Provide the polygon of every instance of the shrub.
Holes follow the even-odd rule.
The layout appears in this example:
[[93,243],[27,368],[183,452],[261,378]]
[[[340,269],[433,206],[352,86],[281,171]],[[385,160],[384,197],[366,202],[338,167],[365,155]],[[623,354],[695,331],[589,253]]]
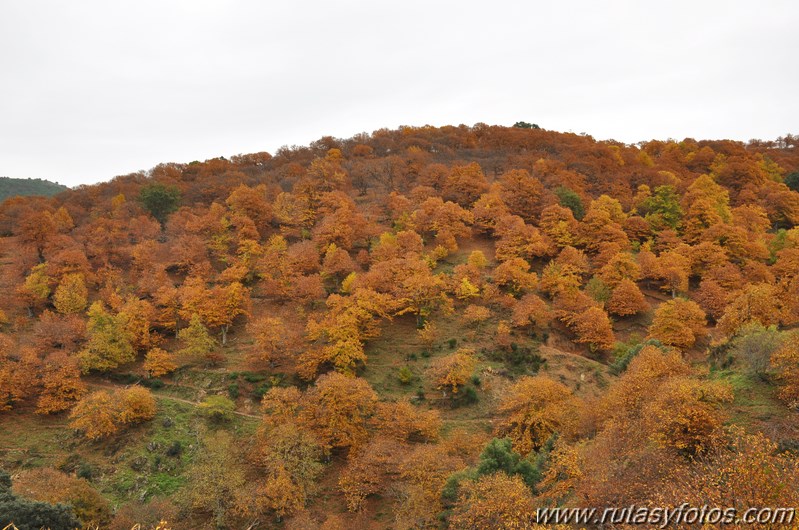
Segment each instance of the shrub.
[[399,370],[398,377],[400,382],[404,385],[410,384],[413,378],[413,374],[408,366],[404,366]]
[[235,404],[229,399],[220,395],[213,395],[205,398],[198,408],[200,414],[212,422],[218,424],[228,422],[232,419],[235,408]]

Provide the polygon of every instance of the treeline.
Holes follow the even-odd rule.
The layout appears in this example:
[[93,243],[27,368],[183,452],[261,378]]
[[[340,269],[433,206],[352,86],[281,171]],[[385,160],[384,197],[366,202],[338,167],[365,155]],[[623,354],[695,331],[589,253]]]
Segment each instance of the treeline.
[[9,197],[18,196],[53,196],[69,188],[57,183],[41,179],[24,179],[20,178],[0,177],[0,203]]

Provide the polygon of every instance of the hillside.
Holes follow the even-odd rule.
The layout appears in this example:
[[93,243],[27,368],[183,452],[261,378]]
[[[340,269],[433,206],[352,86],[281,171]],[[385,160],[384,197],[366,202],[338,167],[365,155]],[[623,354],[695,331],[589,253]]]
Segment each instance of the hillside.
[[69,188],[57,183],[40,179],[0,177],[0,203],[9,197],[20,196],[53,196]]
[[534,508],[545,506],[703,505],[710,501],[738,508],[799,504],[799,334],[799,149],[794,136],[746,143],[723,140],[648,141],[633,145],[541,129],[480,125],[406,127],[343,139],[325,137],[307,146],[188,163],[170,163],[50,197],[29,197],[0,204],[0,468],[13,476],[9,513],[20,513],[35,500],[44,518],[71,517],[83,527],[154,528],[162,518],[174,529],[217,528],[532,528]]

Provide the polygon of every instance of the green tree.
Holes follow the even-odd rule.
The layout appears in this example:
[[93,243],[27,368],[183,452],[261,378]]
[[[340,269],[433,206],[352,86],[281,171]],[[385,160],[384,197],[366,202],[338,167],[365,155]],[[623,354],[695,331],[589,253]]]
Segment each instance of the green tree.
[[646,220],[657,229],[661,229],[666,227],[675,228],[679,225],[683,213],[680,204],[680,198],[674,187],[667,185],[655,187],[655,193],[643,201],[641,208]]
[[570,209],[577,220],[581,220],[585,214],[585,209],[581,197],[576,192],[569,188],[564,186],[559,186],[553,191],[558,198],[560,205]]
[[790,189],[794,191],[799,192],[799,172],[793,172],[785,177],[784,182]]
[[523,121],[517,121],[513,126],[514,128],[531,129],[540,129],[539,125],[536,124]]
[[163,227],[165,223],[168,215],[177,209],[180,199],[180,192],[175,186],[168,186],[158,183],[154,183],[142,187],[139,194],[139,200],[142,204]]
[[511,440],[507,438],[500,439],[494,438],[490,441],[481,454],[477,465],[455,473],[449,477],[442,492],[442,497],[452,503],[458,496],[459,488],[464,481],[477,481],[482,477],[492,475],[501,472],[509,476],[518,475],[527,487],[533,491],[543,475],[542,471],[557,435],[553,435],[543,446],[538,453],[532,452],[529,458],[525,458],[513,450]]

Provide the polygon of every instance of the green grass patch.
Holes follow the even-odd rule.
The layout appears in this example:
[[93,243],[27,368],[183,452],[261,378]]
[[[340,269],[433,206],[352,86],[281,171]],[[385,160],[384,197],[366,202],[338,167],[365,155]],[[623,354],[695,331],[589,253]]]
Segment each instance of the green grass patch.
[[748,427],[759,421],[768,421],[784,413],[784,406],[776,399],[774,386],[761,378],[747,373],[730,369],[711,371],[711,378],[725,381],[731,385],[734,393],[734,399],[730,409],[732,423]]

